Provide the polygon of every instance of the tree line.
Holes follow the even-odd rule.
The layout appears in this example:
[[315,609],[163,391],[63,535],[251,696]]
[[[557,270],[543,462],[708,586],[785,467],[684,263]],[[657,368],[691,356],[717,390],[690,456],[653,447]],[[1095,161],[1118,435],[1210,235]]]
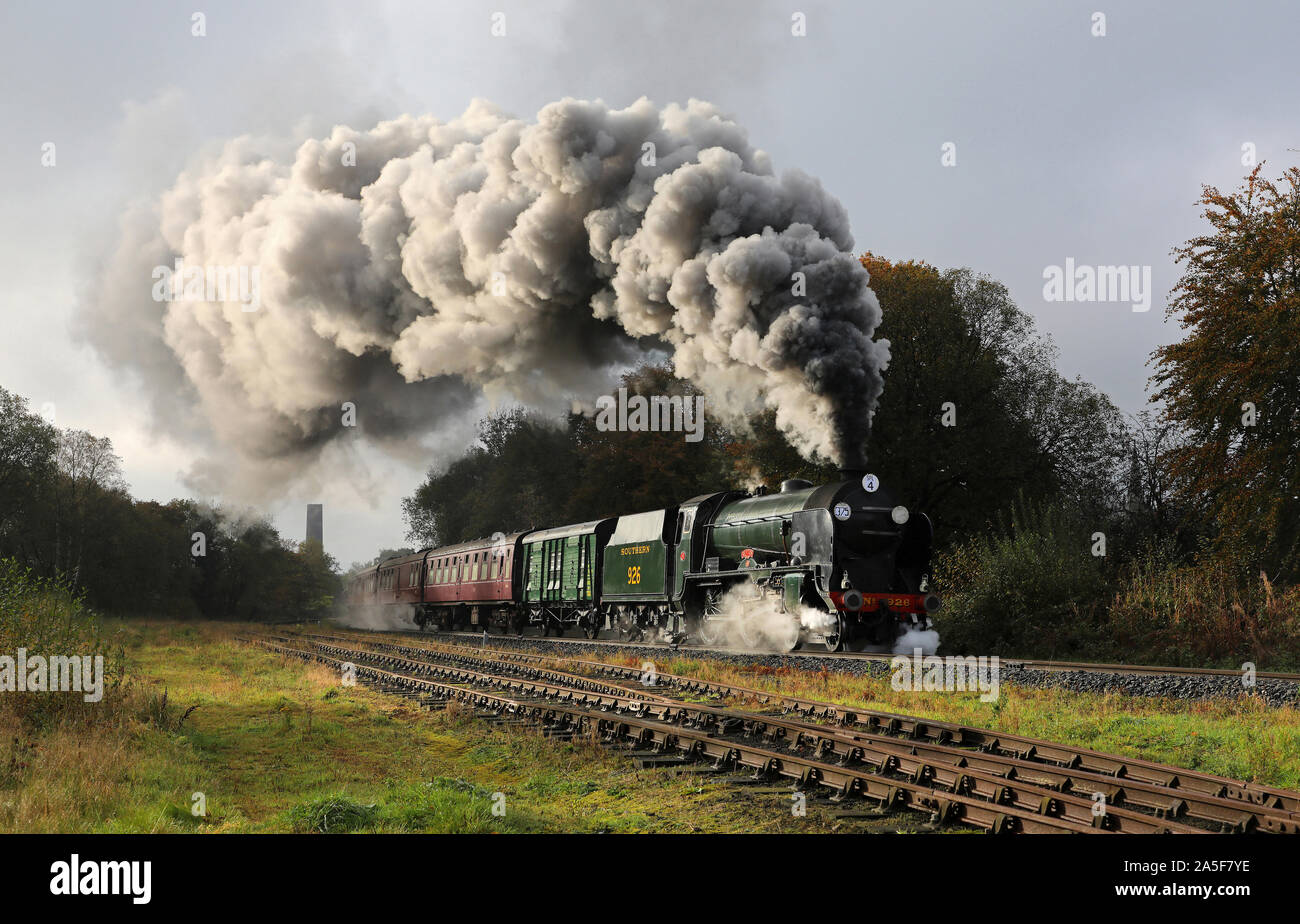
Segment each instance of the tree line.
[[131,498],[110,440],[81,430],[57,428],[31,410],[26,400],[0,387],[0,556],[38,577],[60,580],[84,595],[87,603],[105,613],[267,621],[313,618],[328,609],[338,592],[337,565],[316,542],[291,545],[265,520],[181,498],[165,504]]

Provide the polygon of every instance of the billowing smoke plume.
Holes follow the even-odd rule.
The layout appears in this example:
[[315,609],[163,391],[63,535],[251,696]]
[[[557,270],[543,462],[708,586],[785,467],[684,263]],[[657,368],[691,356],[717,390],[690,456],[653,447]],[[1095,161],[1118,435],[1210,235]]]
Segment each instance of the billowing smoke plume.
[[[804,455],[851,465],[859,461],[888,360],[888,342],[871,340],[881,314],[866,273],[854,256],[846,211],[815,180],[797,171],[775,175],[765,153],[751,146],[743,129],[706,102],[658,109],[645,99],[619,111],[596,102],[567,99],[544,107],[533,122],[514,119],[481,100],[452,122],[406,115],[364,131],[341,127],[289,150],[242,137],[189,167],[152,208],[132,212],[82,311],[87,338],[112,362],[141,374],[168,426],[208,429],[222,447],[278,476],[350,432],[341,423],[343,402],[355,404],[356,427],[390,446],[409,443],[488,402],[515,401],[541,408],[591,407],[617,371],[656,351],[671,357],[678,375],[705,389],[710,416],[732,422],[762,407],[774,409],[778,426]],[[259,273],[256,311],[244,300],[156,299],[156,266],[174,266],[178,257],[186,267],[255,267]]]

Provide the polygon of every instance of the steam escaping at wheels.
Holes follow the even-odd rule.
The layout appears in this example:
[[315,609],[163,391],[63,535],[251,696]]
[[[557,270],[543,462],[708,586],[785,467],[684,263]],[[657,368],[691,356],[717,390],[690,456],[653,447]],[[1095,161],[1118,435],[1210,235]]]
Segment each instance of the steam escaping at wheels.
[[[758,584],[746,582],[734,585],[725,592],[715,594],[708,602],[705,614],[690,638],[701,645],[759,652],[782,652],[798,650],[808,645],[823,645],[829,650],[840,650],[847,629],[843,615],[800,604],[791,610],[786,608],[779,596],[763,590]],[[932,634],[937,648],[937,632]],[[927,645],[927,653],[934,650]]]
[[753,582],[742,582],[712,597],[696,637],[701,643],[713,647],[724,647],[758,651],[791,651],[800,647],[803,628],[798,615],[786,612],[780,607],[780,601]]

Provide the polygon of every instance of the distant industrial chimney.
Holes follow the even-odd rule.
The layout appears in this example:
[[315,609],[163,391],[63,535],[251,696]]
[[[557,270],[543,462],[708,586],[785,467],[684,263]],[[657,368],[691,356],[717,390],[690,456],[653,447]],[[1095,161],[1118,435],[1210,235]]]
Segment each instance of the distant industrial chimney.
[[309,542],[313,540],[323,545],[323,504],[307,504],[306,538]]

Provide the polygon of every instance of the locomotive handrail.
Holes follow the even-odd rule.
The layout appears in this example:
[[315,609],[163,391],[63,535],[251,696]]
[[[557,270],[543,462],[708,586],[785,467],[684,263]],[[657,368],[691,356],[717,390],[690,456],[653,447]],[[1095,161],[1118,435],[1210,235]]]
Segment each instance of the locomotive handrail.
[[729,521],[725,523],[712,522],[705,524],[705,529],[713,529],[719,526],[723,527],[753,524],[773,520],[779,520],[784,519],[789,515],[785,514],[775,514],[767,516],[742,520]]

